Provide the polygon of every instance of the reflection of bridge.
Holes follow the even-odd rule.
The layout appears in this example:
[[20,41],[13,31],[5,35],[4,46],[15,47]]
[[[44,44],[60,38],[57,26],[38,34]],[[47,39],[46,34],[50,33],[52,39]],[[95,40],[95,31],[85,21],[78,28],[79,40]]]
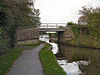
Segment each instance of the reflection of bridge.
[[41,32],[60,32],[65,31],[66,28],[66,24],[64,23],[43,23],[39,26],[38,27],[38,31]]

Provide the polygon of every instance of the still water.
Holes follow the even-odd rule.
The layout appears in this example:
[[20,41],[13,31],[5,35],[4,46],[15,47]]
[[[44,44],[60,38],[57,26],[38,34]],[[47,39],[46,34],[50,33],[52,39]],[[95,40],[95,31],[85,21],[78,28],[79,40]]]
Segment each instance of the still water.
[[40,38],[40,40],[45,41],[50,44],[51,44],[53,48],[52,50],[54,54],[56,54],[61,51],[59,51],[60,49],[62,52],[60,53],[62,53],[64,58],[62,59],[57,58],[57,61],[59,64],[64,70],[67,74],[68,75],[100,75],[100,50],[96,49],[92,49],[82,48],[71,47],[64,45],[60,44],[59,46],[59,50],[58,50],[58,44],[54,43],[50,43],[49,40],[49,36],[47,35],[41,35]]

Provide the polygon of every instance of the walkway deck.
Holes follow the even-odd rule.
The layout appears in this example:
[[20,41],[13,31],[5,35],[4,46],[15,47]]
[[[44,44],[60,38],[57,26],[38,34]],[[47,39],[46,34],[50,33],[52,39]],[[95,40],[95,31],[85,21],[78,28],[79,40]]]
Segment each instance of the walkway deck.
[[10,70],[7,74],[8,75],[44,75],[41,63],[39,57],[39,51],[42,50],[40,49],[44,47],[44,44],[42,44],[37,47],[31,50],[27,50],[23,51],[20,57],[16,60],[14,64]]

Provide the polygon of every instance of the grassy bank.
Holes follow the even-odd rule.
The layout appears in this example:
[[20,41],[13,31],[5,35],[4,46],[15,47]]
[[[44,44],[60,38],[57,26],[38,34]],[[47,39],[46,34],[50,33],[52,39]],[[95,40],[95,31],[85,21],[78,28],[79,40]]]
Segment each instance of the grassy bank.
[[66,42],[67,44],[67,45],[80,47],[91,48],[99,49],[100,47],[100,42],[99,35],[96,34],[95,31],[88,30],[91,28],[89,28],[84,26],[82,27],[78,26],[80,27],[76,26],[72,26],[71,28],[75,36],[75,38],[71,40]]
[[32,48],[33,46],[33,48],[39,45],[40,44],[26,44],[28,45],[24,45],[24,48],[21,48],[20,46],[17,48],[11,50],[7,53],[0,56],[0,75],[5,75],[7,73],[14,62],[19,56],[22,52],[24,50],[26,50],[25,46],[26,47],[27,46],[28,47],[27,50],[30,46]]
[[80,37],[72,39],[71,41],[67,41],[67,43],[66,41],[67,45],[79,47],[91,48],[100,49],[100,39],[95,39],[89,36],[87,36],[81,35]]
[[56,58],[53,54],[51,50],[48,50],[50,46],[51,45],[46,44],[44,48],[40,51],[40,58],[42,62],[44,70],[45,75],[66,75],[66,74],[57,62],[56,59]]
[[21,46],[31,47],[35,47],[39,45],[40,43],[36,44],[25,44]]

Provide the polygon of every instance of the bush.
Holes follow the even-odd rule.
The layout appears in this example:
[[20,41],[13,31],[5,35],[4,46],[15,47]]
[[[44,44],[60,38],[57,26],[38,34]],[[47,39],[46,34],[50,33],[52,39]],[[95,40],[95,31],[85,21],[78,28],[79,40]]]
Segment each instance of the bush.
[[7,52],[8,49],[5,44],[1,39],[0,42],[0,55],[3,53]]

